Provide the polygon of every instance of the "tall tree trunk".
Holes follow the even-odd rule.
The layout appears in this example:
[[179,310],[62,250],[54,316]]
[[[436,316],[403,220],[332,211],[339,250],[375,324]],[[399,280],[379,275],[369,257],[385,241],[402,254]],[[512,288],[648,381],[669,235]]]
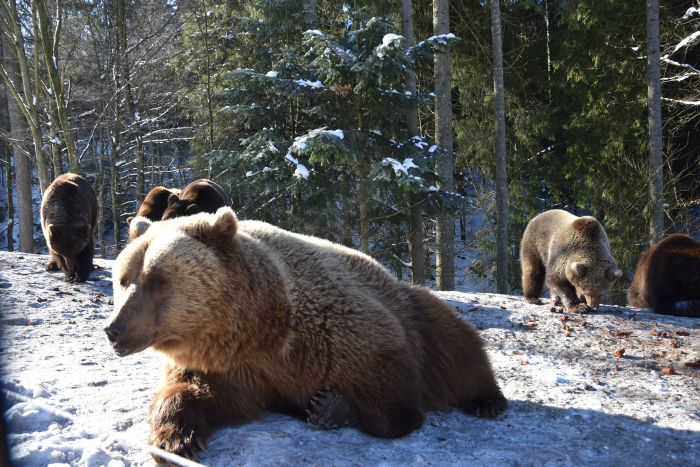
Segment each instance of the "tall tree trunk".
[[[17,104],[19,110],[26,121],[22,126],[28,125],[31,132],[34,145],[36,167],[42,193],[48,186],[50,182],[46,160],[43,154],[43,143],[41,130],[39,126],[39,104],[38,97],[40,84],[38,67],[34,67],[34,76],[31,75],[23,36],[25,32],[22,28],[15,0],[9,0],[0,13],[13,30],[6,32],[15,39],[13,43],[6,41],[4,47],[6,51],[6,56],[14,56],[12,60],[15,65],[14,71],[7,70],[10,76],[5,74],[5,70],[0,66],[0,73],[13,99]],[[34,46],[34,62],[38,61],[38,50]],[[36,27],[33,28],[36,36]],[[25,139],[22,144],[27,144]]]
[[[24,143],[26,136],[26,123],[20,106],[9,86],[6,86],[10,129],[10,136],[15,143],[12,146],[15,171],[16,189],[19,223],[19,252],[34,253],[33,236],[33,212],[31,186],[30,161],[25,152]],[[21,79],[18,61],[14,59],[11,53],[4,53],[4,67],[10,79],[15,83],[19,83]],[[9,50],[5,42],[2,50]]]
[[650,205],[651,209],[650,232],[650,241],[652,245],[663,239],[664,231],[663,166],[662,137],[660,67],[659,22],[659,0],[646,0],[647,13],[648,57],[648,92],[650,151]]
[[6,235],[7,247],[10,252],[14,251],[14,212],[12,172],[12,166],[11,162],[12,156],[12,150],[10,145],[6,144],[3,149],[5,161],[6,181],[7,211],[8,222],[7,226]]
[[54,169],[55,177],[64,174],[59,133],[59,129],[60,123],[56,109],[55,104],[56,103],[48,102],[47,105],[49,109],[49,116],[51,123],[50,130],[50,139],[49,143],[51,154],[52,162]]
[[54,31],[53,24],[49,17],[46,5],[44,0],[34,0],[39,18],[37,38],[41,43],[53,96],[56,103],[56,107],[70,163],[70,173],[80,174],[80,168],[79,159],[68,116],[66,97],[64,90],[64,74],[59,73],[57,60],[60,31],[62,24],[62,7],[61,0],[57,0],[56,7],[57,17]]
[[137,174],[136,193],[136,210],[144,200],[145,194],[144,172],[145,166],[145,159],[141,133],[139,127],[139,119],[136,112],[131,81],[131,73],[127,50],[126,9],[125,0],[117,0],[116,5],[116,14],[118,41],[118,50],[121,55],[120,58],[121,72],[124,85],[124,97],[131,124],[129,125],[130,132],[134,139],[136,152],[136,170]]
[[[7,206],[7,218],[8,220],[6,234],[7,251],[14,251],[14,240],[13,236],[14,226],[14,210],[13,193],[12,170],[12,149],[10,143],[0,139],[0,153],[4,162],[6,186]],[[0,85],[0,131],[9,135],[11,129],[10,126],[8,107],[6,103],[11,98],[9,91]],[[0,37],[0,57],[3,57],[3,41]]]
[[304,18],[307,28],[312,29],[317,28],[317,22],[318,24],[317,15],[317,0],[304,0],[303,7],[304,5]]
[[[437,171],[441,181],[439,188],[444,192],[453,192],[453,135],[451,93],[451,75],[450,54],[446,52],[437,55],[435,59],[435,92],[436,96],[435,123],[435,135],[436,143],[444,149],[449,158],[438,164]],[[452,215],[442,214],[438,218],[436,224],[436,264],[437,278],[436,285],[438,290],[454,290],[454,219]],[[449,34],[450,30],[449,9],[449,0],[433,0],[433,27],[435,35]]]
[[[425,285],[425,267],[423,249],[423,206],[418,195],[412,193],[409,197],[411,219],[409,237],[411,260],[412,283],[420,285]],[[413,20],[412,13],[412,0],[402,0],[402,32],[404,39],[404,47],[409,48],[414,46]],[[420,135],[417,108],[412,108],[406,112],[407,126],[407,134],[409,138]],[[415,96],[417,88],[416,75],[414,69],[407,69],[405,80],[406,91]]]
[[500,0],[491,0],[492,43],[494,75],[495,113],[495,141],[496,163],[496,188],[497,222],[496,246],[497,252],[497,292],[504,294],[509,293],[508,278],[508,196],[505,127],[504,89],[501,26]]
[[110,139],[112,143],[111,151],[110,184],[110,190],[111,194],[114,240],[115,245],[114,250],[115,259],[120,251],[120,244],[121,240],[120,235],[121,197],[119,194],[119,166],[116,164],[119,159],[120,144],[119,128],[115,118],[113,130]]
[[364,163],[360,165],[358,172],[360,180],[359,181],[360,226],[360,248],[363,253],[370,255],[369,238],[369,210],[368,206],[369,200],[369,169],[368,164]]

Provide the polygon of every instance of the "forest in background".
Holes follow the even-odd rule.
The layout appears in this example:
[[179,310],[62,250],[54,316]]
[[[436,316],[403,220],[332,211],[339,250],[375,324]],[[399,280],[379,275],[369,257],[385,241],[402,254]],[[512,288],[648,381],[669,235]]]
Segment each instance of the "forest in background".
[[[286,229],[329,239],[367,252],[402,279],[435,283],[438,289],[473,287],[497,291],[497,263],[507,262],[504,292],[520,290],[519,246],[526,223],[543,210],[562,208],[578,215],[593,215],[605,226],[617,264],[625,273],[607,300],[624,305],[625,291],[640,256],[654,240],[650,228],[653,215],[650,157],[646,3],[641,1],[508,1],[493,4],[466,0],[341,2],[316,0],[206,1],[184,0],[73,0],[0,0],[2,63],[0,86],[0,146],[7,203],[0,211],[6,248],[40,252],[46,246],[31,213],[39,208],[37,197],[57,175],[70,171],[87,177],[100,199],[96,254],[112,258],[125,246],[126,217],[133,215],[149,190],[157,185],[181,188],[196,178],[209,178],[224,187],[239,218],[265,220]],[[661,3],[659,27],[661,71],[663,170],[663,232],[698,235],[700,208],[698,118],[700,11],[688,0]],[[502,187],[497,184],[498,98],[503,97],[505,168]],[[493,84],[502,69],[504,94]],[[497,247],[498,222],[507,238]],[[454,259],[456,268],[450,280],[449,265]],[[499,200],[508,212],[498,214]]]

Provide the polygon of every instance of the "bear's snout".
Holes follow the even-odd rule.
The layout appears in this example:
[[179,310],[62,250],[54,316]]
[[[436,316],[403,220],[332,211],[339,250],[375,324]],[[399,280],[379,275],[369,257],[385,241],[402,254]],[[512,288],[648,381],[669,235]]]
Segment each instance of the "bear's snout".
[[109,341],[113,344],[117,343],[119,339],[123,336],[125,330],[125,326],[117,322],[113,322],[108,326],[103,329],[106,333]]

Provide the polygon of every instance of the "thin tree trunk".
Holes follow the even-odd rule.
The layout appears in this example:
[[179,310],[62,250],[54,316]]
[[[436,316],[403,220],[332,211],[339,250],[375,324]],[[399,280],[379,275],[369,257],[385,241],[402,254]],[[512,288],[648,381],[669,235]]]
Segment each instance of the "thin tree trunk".
[[491,0],[492,43],[494,76],[495,114],[496,189],[497,221],[496,247],[497,251],[497,292],[504,294],[509,293],[508,277],[508,195],[505,132],[504,86],[501,29],[500,0]]
[[647,14],[648,55],[648,90],[650,153],[650,205],[651,209],[650,230],[650,241],[652,245],[663,239],[664,233],[663,161],[662,146],[661,94],[660,79],[659,13],[659,0],[646,0]]
[[8,221],[6,233],[7,247],[10,252],[14,251],[14,212],[12,172],[11,157],[12,159],[12,150],[10,145],[6,143],[4,150],[6,178],[7,212]]
[[142,141],[142,136],[139,127],[137,114],[135,109],[133,93],[131,81],[131,72],[127,52],[126,9],[125,0],[117,0],[116,5],[118,44],[119,53],[121,54],[121,68],[120,70],[124,84],[124,96],[131,124],[129,128],[132,135],[135,141],[136,157],[136,199],[137,209],[143,201],[145,196],[144,170],[145,168],[145,159]]
[[[451,75],[450,54],[446,52],[437,55],[435,59],[435,92],[436,96],[435,123],[435,142],[443,148],[450,157],[438,164],[437,171],[441,181],[439,188],[444,192],[453,192],[453,161],[451,156],[453,151],[453,136],[451,94]],[[436,285],[438,290],[454,290],[455,283],[454,276],[454,219],[452,215],[442,213],[438,218],[436,224],[436,262],[437,278]],[[433,0],[433,26],[435,35],[449,34],[449,0]]]
[[111,154],[110,181],[110,188],[111,194],[114,240],[114,253],[115,259],[120,251],[120,241],[121,243],[120,232],[121,198],[119,194],[119,166],[116,164],[119,159],[119,143],[120,141],[118,124],[115,121],[112,134],[110,139],[112,142]]
[[60,123],[57,111],[56,113],[55,103],[50,102],[48,103],[49,111],[49,115],[51,123],[50,130],[50,139],[49,143],[54,171],[56,177],[64,173],[61,152],[60,137],[57,142],[59,135],[59,128]]
[[42,48],[53,96],[55,100],[58,115],[70,163],[70,172],[80,174],[80,165],[76,147],[69,121],[64,89],[64,76],[59,72],[57,63],[58,45],[62,20],[62,9],[61,0],[57,0],[56,5],[57,14],[55,32],[53,29],[44,0],[34,0],[39,18],[38,25],[38,35],[37,39],[41,41]]
[[[412,283],[420,285],[425,285],[425,267],[423,249],[423,206],[418,195],[412,193],[409,197],[411,219],[409,237],[411,261]],[[404,47],[409,48],[414,46],[412,7],[412,0],[402,0],[402,32],[404,39]],[[407,134],[409,138],[420,135],[417,109],[413,108],[406,112],[407,126]],[[406,91],[415,96],[417,87],[415,70],[407,69],[405,80]]]
[[317,0],[304,0],[303,7],[304,5],[304,18],[307,28],[312,29],[317,28]]
[[[16,97],[10,90],[10,85],[6,85],[6,89],[8,93],[7,98],[11,140],[15,142],[12,146],[15,171],[16,189],[19,223],[19,252],[34,253],[33,236],[33,214],[31,185],[30,162],[28,156],[22,151],[26,151],[23,144],[27,137],[26,132],[26,123],[21,109]],[[19,63],[13,57],[11,53],[4,53],[4,67],[13,83],[19,83],[21,79]],[[8,48],[5,42],[3,49]]]
[[359,166],[359,180],[360,226],[360,248],[363,253],[370,255],[369,238],[369,211],[368,207],[369,197],[369,168],[365,162]]

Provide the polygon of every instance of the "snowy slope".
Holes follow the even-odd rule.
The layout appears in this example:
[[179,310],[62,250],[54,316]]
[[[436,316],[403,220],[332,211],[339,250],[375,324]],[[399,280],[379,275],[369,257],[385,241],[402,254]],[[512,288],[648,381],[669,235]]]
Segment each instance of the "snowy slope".
[[[351,428],[327,432],[308,430],[304,421],[273,413],[258,421],[215,431],[202,463],[208,466],[257,465],[559,465],[699,465],[700,396],[698,372],[682,363],[700,359],[700,330],[693,319],[663,317],[631,309],[608,307],[584,317],[550,312],[551,306],[528,305],[518,297],[454,292],[438,294],[459,309],[464,317],[480,328],[511,409],[496,420],[481,420],[454,410],[430,414],[422,429],[398,441],[377,439]],[[60,274],[43,271],[47,256],[0,252],[0,277],[3,371],[1,388],[20,393],[75,415],[75,421],[49,413],[36,404],[3,396],[11,451],[16,466],[129,466],[154,465],[142,448],[147,436],[146,413],[161,374],[161,357],[148,351],[120,360],[111,350],[102,329],[111,309],[111,261],[95,260],[104,270],[92,273],[97,280],[78,285],[64,283]],[[675,375],[663,375],[660,369],[674,367]],[[614,351],[623,348],[626,354],[618,358]]]

